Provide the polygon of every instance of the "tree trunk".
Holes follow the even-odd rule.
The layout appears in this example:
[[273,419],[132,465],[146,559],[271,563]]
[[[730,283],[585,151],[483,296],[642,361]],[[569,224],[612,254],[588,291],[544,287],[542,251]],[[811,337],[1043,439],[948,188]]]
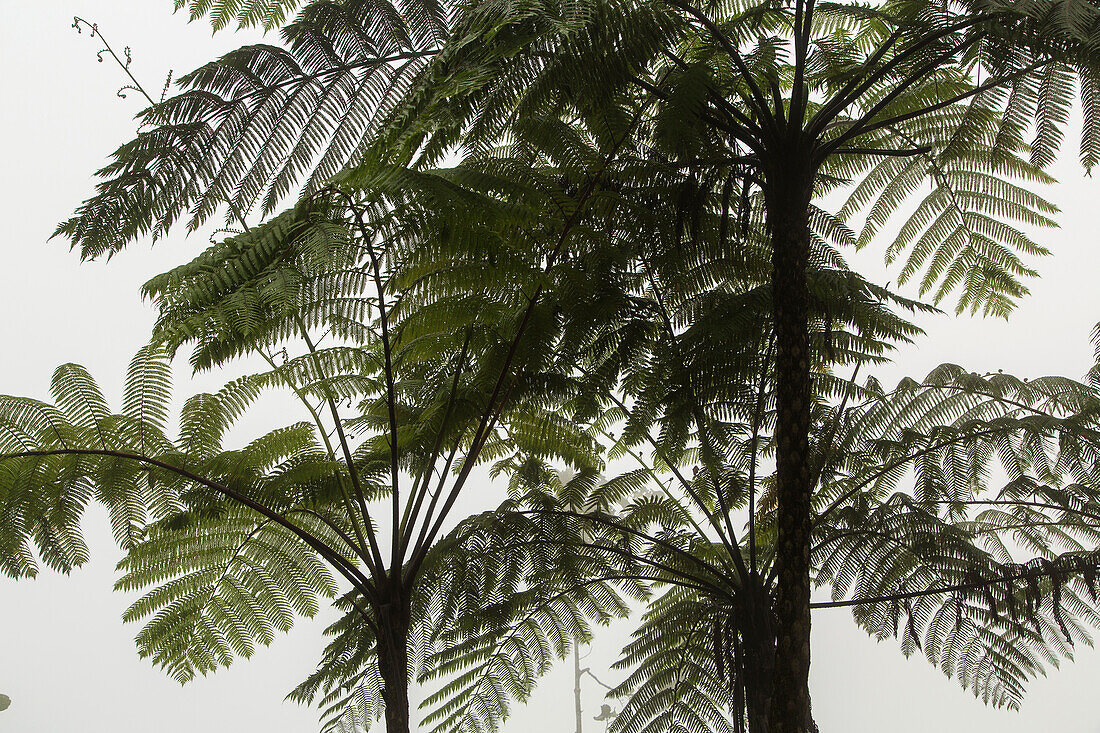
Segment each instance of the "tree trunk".
[[775,629],[771,598],[759,576],[755,575],[743,586],[738,621],[742,636],[741,665],[740,675],[744,683],[744,701],[749,733],[768,733],[770,708],[773,693],[776,644]]
[[808,154],[801,153],[794,144],[768,174],[765,191],[769,232],[773,249],[773,303],[776,334],[777,428],[777,545],[776,658],[769,733],[803,733],[811,729],[808,681],[810,658],[810,498],[812,490],[808,460],[811,385],[808,328],[808,294],[806,274],[809,246],[809,209],[813,177]]
[[378,607],[378,665],[383,684],[382,694],[385,708],[386,733],[410,733],[408,685],[409,677],[408,639],[411,613],[409,599],[400,587],[393,587],[386,594],[388,601]]

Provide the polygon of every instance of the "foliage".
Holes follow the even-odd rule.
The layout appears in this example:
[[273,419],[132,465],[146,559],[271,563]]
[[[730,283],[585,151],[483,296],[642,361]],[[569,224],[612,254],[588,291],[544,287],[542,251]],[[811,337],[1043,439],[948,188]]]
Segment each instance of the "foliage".
[[[1092,388],[1053,379],[1033,386],[946,369],[890,392],[835,376],[835,367],[874,363],[917,332],[896,310],[923,308],[848,271],[840,249],[870,245],[898,223],[886,255],[937,304],[956,296],[956,310],[1006,315],[1025,292],[1033,258],[1046,252],[1029,232],[1051,224],[1055,208],[1031,189],[1044,182],[1078,85],[1085,119],[1080,158],[1090,168],[1099,156],[1095,3],[895,0],[880,4],[740,1],[704,8],[676,0],[643,4],[588,0],[457,5],[314,0],[281,30],[285,46],[249,45],[182,78],[183,91],[142,113],[143,131],[101,170],[98,193],[57,229],[88,257],[108,256],[142,235],[162,236],[181,217],[194,229],[220,210],[244,232],[146,286],[162,310],[156,336],[173,349],[192,343],[195,368],[210,368],[259,349],[272,367],[226,388],[230,410],[268,386],[288,386],[307,406],[315,427],[287,430],[255,450],[283,462],[282,440],[300,440],[292,459],[327,464],[331,474],[264,475],[288,512],[302,496],[338,508],[342,521],[292,523],[354,588],[321,669],[294,694],[323,697],[334,725],[364,725],[390,688],[365,660],[385,649],[384,614],[407,602],[415,673],[459,675],[429,701],[439,730],[491,728],[510,698],[522,699],[549,657],[588,632],[575,610],[601,617],[626,609],[611,594],[610,561],[635,597],[650,584],[674,586],[653,603],[625,660],[638,667],[622,691],[634,695],[618,727],[740,725],[742,708],[755,729],[771,684],[746,672],[770,653],[769,601],[779,585],[780,624],[788,624],[791,557],[776,564],[776,535],[811,519],[791,499],[806,500],[818,522],[793,544],[814,552],[815,571],[873,634],[899,636],[994,703],[1017,704],[1023,679],[1066,650],[1050,630],[1081,639],[1096,615],[1074,573],[1090,573],[1091,513]],[[528,513],[473,520],[442,544],[482,575],[488,607],[433,605],[420,583],[448,565],[436,544],[451,506],[478,460],[492,460],[521,487],[518,512],[556,510],[555,549],[516,550],[506,537]],[[134,583],[160,582],[155,566],[190,532],[173,502],[218,530],[204,535],[220,557],[245,540],[287,551],[263,530],[253,537],[221,500],[183,491],[156,498],[149,526],[135,490],[106,497],[122,540],[134,545]],[[282,25],[294,2],[178,2],[215,26]],[[181,662],[185,671],[218,663],[286,624],[287,605],[273,595],[248,629]],[[548,463],[561,459],[588,476],[601,468],[600,435],[611,457],[650,455],[640,472],[557,486]],[[715,652],[685,671],[655,634],[675,620],[679,643],[709,645]],[[84,503],[97,490],[63,442],[55,471]],[[202,459],[217,456],[217,411],[183,426]],[[383,557],[368,501],[392,508],[392,549]],[[101,429],[102,399],[71,415],[74,430]],[[27,514],[12,514],[12,548],[54,528],[27,530]],[[81,560],[79,534],[57,544],[59,568]],[[1009,486],[991,494],[989,467],[995,455],[1008,467]],[[521,564],[543,583],[527,586],[491,561]],[[307,350],[276,365],[273,353],[300,339]],[[227,573],[224,586],[245,600],[246,580]],[[227,613],[228,604],[202,606],[208,625]],[[338,345],[318,349],[309,331],[324,329]],[[303,198],[285,214],[269,217],[299,187]],[[42,426],[19,412],[13,423],[37,436]],[[141,445],[176,446],[139,427]],[[472,559],[497,541],[515,553]],[[1020,563],[1009,537],[1037,555]],[[744,511],[749,530],[739,540],[734,513]],[[170,660],[191,653],[158,640]],[[182,587],[213,577],[204,565]],[[655,480],[668,495],[637,494]],[[351,419],[338,413],[345,399],[359,410]],[[795,487],[790,465],[813,480]],[[812,396],[791,402],[791,385]],[[781,470],[758,477],[773,457]],[[343,430],[367,436],[353,446]]]
[[217,31],[226,28],[235,19],[238,29],[259,25],[265,32],[281,27],[291,12],[300,4],[295,0],[271,0],[266,2],[251,0],[247,3],[242,0],[222,0],[215,2],[208,0],[175,0],[175,8],[177,12],[186,8],[192,21],[208,16],[213,29]]
[[[146,592],[125,614],[128,621],[144,620],[138,648],[182,681],[226,665],[290,628],[295,616],[316,614],[321,598],[335,598],[350,615],[332,628],[335,640],[316,673],[292,694],[299,700],[321,699],[326,729],[367,725],[384,710],[391,731],[407,724],[407,676],[445,677],[451,690],[482,690],[477,697],[503,710],[569,643],[540,650],[512,685],[495,684],[503,659],[486,675],[461,673],[468,661],[454,650],[506,643],[485,629],[476,640],[444,633],[445,622],[467,609],[454,601],[473,550],[442,538],[454,502],[480,460],[510,460],[516,450],[580,467],[599,463],[590,440],[563,430],[553,388],[558,324],[532,297],[577,218],[550,227],[541,212],[549,194],[567,200],[556,184],[503,198],[498,174],[477,168],[421,173],[391,167],[377,170],[376,185],[358,199],[330,187],[280,215],[234,236],[146,284],[145,292],[160,309],[152,346],[133,362],[122,417],[111,414],[90,377],[80,367],[63,367],[56,382],[57,406],[33,403],[36,412],[7,410],[9,442],[2,447],[3,486],[18,513],[5,518],[14,573],[32,574],[33,549],[64,571],[86,559],[79,529],[80,509],[94,497],[112,509],[126,550],[119,587]],[[584,628],[629,610],[610,582],[554,600],[541,597],[547,578],[566,588],[570,568],[551,564],[552,554],[514,548],[510,575],[502,572],[478,599],[501,598],[510,610],[526,603],[535,615],[530,622],[570,640]],[[232,381],[216,395],[196,395],[182,407],[179,438],[167,438],[168,356],[189,345],[195,370],[216,369],[245,355],[259,355],[270,368]],[[223,435],[264,391],[286,389],[301,402],[312,421],[277,429],[236,451],[222,447]],[[492,719],[493,713],[447,705],[440,724]],[[497,258],[496,281],[486,278],[485,256]],[[389,642],[407,658],[383,656]],[[61,522],[39,505],[55,503]]]
[[[269,433],[234,451],[220,445],[225,432],[249,402],[233,389],[191,397],[180,410],[180,436],[170,441],[160,422],[168,407],[167,360],[163,352],[147,346],[133,359],[121,413],[109,412],[98,388],[83,368],[65,364],[54,376],[57,405],[4,397],[5,459],[2,464],[5,499],[5,571],[14,577],[35,575],[35,552],[53,568],[66,572],[88,559],[78,522],[87,503],[95,498],[108,508],[118,541],[131,552],[122,565],[130,571],[119,583],[126,588],[173,580],[135,603],[126,615],[134,620],[158,613],[139,638],[139,649],[183,679],[228,662],[234,653],[248,657],[255,642],[269,643],[273,629],[288,629],[296,615],[314,616],[319,598],[331,597],[336,590],[329,574],[279,519],[285,514],[308,513],[324,502],[324,490],[306,493],[301,489],[332,471],[308,425],[295,424]],[[233,496],[269,507],[269,517],[242,512]],[[315,530],[322,536],[336,536],[323,525]]]
[[[1096,453],[1098,396],[1092,387],[1059,377],[1024,381],[999,374],[982,377],[946,364],[919,381],[907,380],[888,392],[872,381],[858,390],[861,402],[844,408],[822,402],[816,410],[814,460],[820,468],[816,487],[813,559],[816,584],[831,587],[834,599],[814,607],[851,606],[857,623],[879,638],[897,637],[904,654],[920,653],[989,704],[1018,707],[1027,680],[1072,654],[1074,643],[1092,643],[1089,628],[1098,624]],[[653,457],[650,491],[626,506],[618,521],[649,534],[649,547],[637,553],[665,587],[648,609],[618,666],[629,673],[616,694],[626,699],[614,726],[623,731],[686,729],[737,730],[753,683],[742,676],[757,674],[744,609],[753,602],[751,579],[759,579],[769,600],[774,592],[774,474],[755,478],[759,499],[752,534],[731,549],[722,537],[723,524],[709,520],[737,510],[743,523],[751,480],[745,456],[755,463],[750,424],[714,424],[709,429],[727,440],[720,452],[720,483],[732,484],[724,507],[710,472],[683,473],[699,454],[692,452],[662,468],[663,444],[625,433],[616,444],[625,453],[628,440]],[[759,450],[765,455],[775,447],[766,427],[774,421],[767,392]],[[662,547],[673,536],[682,553]]]

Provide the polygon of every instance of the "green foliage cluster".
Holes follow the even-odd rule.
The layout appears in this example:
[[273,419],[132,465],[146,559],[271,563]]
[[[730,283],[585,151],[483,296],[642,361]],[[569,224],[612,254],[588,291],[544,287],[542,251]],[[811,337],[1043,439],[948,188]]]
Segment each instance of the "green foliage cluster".
[[[279,29],[282,42],[247,45],[180,78],[180,92],[141,112],[141,132],[113,154],[95,194],[56,230],[87,258],[108,257],[142,236],[163,237],[182,219],[191,231],[221,214],[238,232],[143,287],[159,311],[151,343],[134,358],[117,413],[81,366],[59,368],[51,402],[0,396],[0,566],[12,577],[34,576],[40,562],[66,572],[88,558],[78,522],[90,501],[105,504],[124,557],[118,587],[143,593],[124,617],[143,622],[138,649],[181,681],[231,663],[330,602],[343,613],[318,666],[290,697],[321,705],[324,730],[362,731],[383,715],[390,733],[409,731],[409,681],[428,686],[423,724],[435,733],[493,731],[555,661],[609,620],[645,608],[622,659],[615,732],[811,730],[774,701],[797,700],[798,680],[785,677],[793,556],[809,563],[799,581],[833,591],[817,608],[850,606],[861,627],[925,657],[990,704],[1018,706],[1027,680],[1068,655],[1100,620],[1098,601],[1100,394],[1096,381],[979,375],[950,364],[888,390],[865,373],[921,333],[910,318],[954,297],[956,310],[1005,316],[1022,295],[1056,208],[1040,195],[1075,98],[1082,99],[1081,163],[1100,163],[1100,6],[1065,0],[849,3],[845,2],[549,0],[440,4],[426,0],[176,0],[176,7],[214,25]],[[170,360],[183,348],[198,371],[257,356],[267,367],[187,400],[171,421]],[[231,450],[223,442],[235,423],[266,390],[290,392],[307,417]],[[847,266],[842,250],[879,243],[931,306],[869,282]],[[458,520],[454,504],[481,477],[506,479],[509,497],[497,510]],[[792,407],[791,384],[810,397]]]

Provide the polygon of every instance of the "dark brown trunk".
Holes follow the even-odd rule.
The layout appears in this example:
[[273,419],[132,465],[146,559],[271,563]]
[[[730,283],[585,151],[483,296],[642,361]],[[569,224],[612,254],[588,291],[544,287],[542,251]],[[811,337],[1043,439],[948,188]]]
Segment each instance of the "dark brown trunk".
[[749,733],[767,733],[773,689],[773,677],[775,662],[775,626],[771,598],[758,575],[743,587],[739,623],[742,637],[741,674],[745,690],[745,708]]
[[383,684],[382,694],[385,708],[386,733],[410,733],[408,688],[409,672],[408,641],[410,621],[410,607],[407,595],[399,588],[391,588],[386,595],[388,601],[378,607],[378,665]]
[[777,465],[777,544],[776,659],[768,733],[805,733],[811,726],[808,678],[810,659],[810,503],[811,485],[808,455],[811,385],[808,334],[808,294],[806,272],[809,248],[809,209],[813,176],[808,156],[793,146],[775,169],[769,171],[765,190],[769,231],[773,248],[773,303],[776,333]]

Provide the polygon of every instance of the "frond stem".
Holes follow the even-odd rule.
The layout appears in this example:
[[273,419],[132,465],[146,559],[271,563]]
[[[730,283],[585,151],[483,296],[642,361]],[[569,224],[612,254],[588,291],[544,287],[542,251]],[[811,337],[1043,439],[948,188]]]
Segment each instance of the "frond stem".
[[[472,334],[471,329],[467,329],[456,367],[446,408],[432,450],[431,456],[428,463],[415,481],[411,490],[405,513],[400,524],[401,543],[398,549],[398,558],[402,561],[411,539],[411,534],[416,522],[425,496],[429,491],[429,482],[439,456],[446,431],[457,396],[458,388]],[[445,477],[455,453],[452,453],[446,464]]]
[[371,236],[364,221],[363,213],[350,194],[334,186],[331,191],[344,198],[356,220],[356,224],[371,262],[372,274],[378,298],[377,307],[379,315],[381,342],[384,358],[384,374],[386,382],[386,400],[388,410],[390,453],[392,523],[391,572],[398,572],[400,560],[398,553],[400,539],[398,530],[401,524],[399,466],[398,428],[396,412],[397,397],[393,369],[392,342],[390,336],[384,286],[382,277],[380,260],[371,241]]
[[863,599],[855,599],[827,602],[810,603],[811,609],[848,607],[903,600],[968,590],[972,590],[984,588],[1001,583],[1028,578],[1046,577],[1078,571],[1075,567],[1045,569],[1038,568],[1001,576],[996,578],[960,584],[917,591],[911,591]]
[[[692,411],[702,449],[701,456],[713,483],[715,494],[715,513],[720,515],[728,535],[721,535],[742,578],[747,581],[749,574],[744,562],[730,517],[729,508],[723,498],[717,452],[713,444],[697,395],[688,377],[688,386],[692,399]],[[677,338],[671,318],[666,308],[648,261],[643,261],[658,310],[671,345],[682,357],[683,353]]]
[[[890,59],[887,63],[877,69],[871,70],[898,41],[903,34],[903,27],[898,27],[876,50],[862,65],[845,87],[819,110],[810,121],[807,130],[814,136],[820,135],[840,113],[890,73],[896,67],[928,46],[941,40],[954,33],[990,19],[991,15],[982,15],[952,24],[926,36]],[[899,84],[898,89],[903,88],[904,84]],[[911,75],[910,79],[919,78]]]
[[[716,578],[723,580],[728,580],[728,575],[721,569],[711,564],[691,553],[670,543],[636,529],[629,527],[618,522],[591,514],[559,509],[542,510],[534,509],[518,510],[515,512],[522,515],[531,514],[542,516],[566,516],[585,521],[590,521],[595,524],[639,538],[687,559],[708,571]],[[668,567],[657,565],[662,569],[673,573]],[[644,558],[635,558],[642,562],[650,563]],[[597,550],[605,546],[590,545]],[[528,537],[525,541],[531,541]],[[561,540],[549,540],[552,542]]]
[[965,92],[960,93],[941,101],[921,108],[872,123],[871,120],[881,104],[865,115],[858,119],[850,129],[822,147],[818,157],[823,159],[847,142],[867,133],[929,114],[1025,76],[1049,64],[1049,60],[1044,59],[1033,63],[1013,73],[1000,77],[996,77]]
[[[311,415],[326,449],[328,455],[333,461],[337,460],[336,454],[329,435],[317,410],[309,401],[301,390],[285,373],[281,372],[270,355],[262,349],[256,349],[257,353],[272,367],[273,373],[277,373],[285,384],[292,390]],[[367,561],[366,541],[357,521],[357,512],[345,485],[344,486],[342,473],[338,478],[341,489],[343,503],[349,514],[358,542],[350,541],[350,538],[345,540],[360,559]]]
[[129,460],[167,470],[191,481],[207,487],[251,509],[292,532],[324,558],[359,590],[374,595],[376,586],[336,550],[314,535],[267,506],[221,483],[158,459],[138,454],[115,450],[70,448],[66,449],[25,451],[0,455],[0,461],[28,457],[43,457],[69,455],[82,455],[119,458]]
[[[366,536],[374,562],[368,564],[377,583],[382,579],[385,564],[380,552],[374,528],[355,464],[334,397],[325,377],[325,373],[320,363],[316,348],[309,335],[306,326],[300,317],[296,317],[298,327],[316,368],[323,381],[326,399],[353,487],[358,501]],[[342,482],[338,482],[342,488],[346,492]]]
[[668,4],[694,17],[712,36],[733,62],[742,76],[752,95],[755,105],[749,107],[772,129],[774,134],[779,134],[779,127],[775,118],[769,109],[767,101],[754,79],[750,69],[738,50],[709,16],[689,3],[681,0],[666,0]]
[[[664,495],[675,504],[684,520],[689,523],[699,536],[701,538],[709,542],[711,541],[702,527],[681,500],[674,496],[671,491],[657,475],[656,469],[650,465],[635,451],[623,443],[622,447],[650,476],[659,487]],[[610,435],[603,431],[596,429],[603,435],[609,439],[614,440]]]
[[[645,437],[657,455],[678,480],[690,498],[707,518],[709,523],[717,532],[722,542],[728,549],[731,545],[730,540],[725,536],[721,525],[709,510],[702,497],[695,491],[690,482],[686,479],[673,462],[664,452],[654,438],[646,431]],[[609,392],[607,397],[622,410],[625,415],[629,416],[630,412],[626,405],[615,396],[613,392]],[[702,532],[700,536],[706,536]]]

